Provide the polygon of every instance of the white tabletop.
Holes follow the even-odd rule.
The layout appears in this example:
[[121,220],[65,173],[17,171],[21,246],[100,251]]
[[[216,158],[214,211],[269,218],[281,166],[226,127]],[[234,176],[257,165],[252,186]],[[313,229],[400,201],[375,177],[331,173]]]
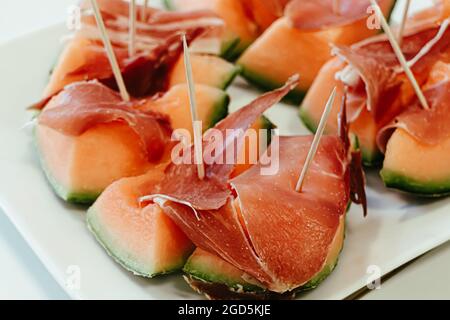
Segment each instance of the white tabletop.
[[[54,280],[0,208],[0,269],[0,299],[68,299],[67,295]],[[363,299],[393,299],[397,298],[406,299],[450,299],[450,250],[450,243],[449,243],[416,260],[381,283],[381,289],[372,291],[362,296]],[[20,1],[1,1],[0,6],[0,44],[26,33],[64,20],[66,16],[69,6],[79,1],[73,0],[24,0]]]

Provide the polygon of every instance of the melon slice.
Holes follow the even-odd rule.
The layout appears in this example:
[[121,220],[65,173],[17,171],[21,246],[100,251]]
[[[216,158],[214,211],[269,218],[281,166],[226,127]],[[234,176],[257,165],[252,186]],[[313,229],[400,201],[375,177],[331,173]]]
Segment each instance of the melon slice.
[[393,188],[424,196],[435,197],[450,195],[450,139],[438,145],[432,146],[423,144],[418,141],[403,129],[397,129],[393,134],[387,145],[386,153],[381,176],[387,187]]
[[[251,149],[253,145],[246,139],[243,146],[241,159],[245,159],[245,163],[240,163],[236,165],[230,177],[235,177],[241,174],[250,168],[254,163],[250,160],[258,160],[260,154],[266,150],[260,150],[260,140],[259,130],[267,130],[267,147],[270,143],[271,137],[271,130],[277,128],[269,119],[262,115],[252,126],[249,130],[255,130],[256,142],[255,142],[258,147],[258,150],[253,150]],[[253,156],[256,154],[258,157]]]
[[141,177],[125,178],[117,181],[106,189],[87,213],[87,224],[99,242],[114,259],[125,268],[138,276],[151,277],[180,270],[194,249],[193,244],[184,234],[162,211],[155,203],[142,208],[137,200],[148,192],[148,187],[158,182],[163,177],[163,170],[153,170]]
[[[387,144],[384,163],[381,173],[382,178],[387,187],[395,188],[404,191],[424,196],[433,197],[438,197],[450,194],[450,139],[442,141],[439,145],[428,145],[420,142],[403,129],[397,127]],[[450,63],[446,63],[442,61],[438,61],[431,69],[427,82],[422,89],[426,90],[437,84],[448,80],[450,73]]]
[[[196,84],[204,84],[224,90],[231,84],[240,71],[240,68],[216,56],[203,54],[191,54],[191,61],[193,76]],[[183,59],[179,59],[179,60],[172,71],[170,78],[170,86],[183,83],[186,83],[185,68]]]
[[[189,100],[188,89],[187,84],[179,84],[174,86],[160,99],[151,107],[154,110],[169,115],[173,129],[178,129],[180,128],[187,129],[193,134]],[[204,85],[198,85],[197,83],[195,87],[197,92],[196,97],[198,117],[203,123],[203,129],[204,131],[212,127],[218,122],[228,115],[228,106],[230,102],[230,98],[228,94],[221,90]]]
[[[140,175],[153,168],[154,164],[149,163],[143,152],[137,136],[127,125],[120,123],[111,123],[96,126],[77,137],[65,135],[48,127],[37,125],[35,132],[37,147],[40,155],[41,163],[48,179],[56,192],[63,200],[74,203],[91,204],[109,184],[121,178]],[[202,85],[197,85],[196,90],[199,114],[205,125],[205,129],[226,116],[228,108],[229,98],[226,93],[218,89]],[[160,111],[168,114],[172,121],[173,128],[190,128],[190,111],[188,105],[188,97],[186,85],[177,85],[170,90],[162,97],[156,103]],[[47,108],[51,108],[51,101]]]
[[[335,79],[335,74],[343,69],[345,65],[339,58],[333,58],[326,63],[321,69],[304,99],[301,105],[299,113],[301,119],[307,128],[313,132],[315,132],[318,125],[330,92],[336,87],[337,91],[336,98],[326,128],[327,133],[334,134],[338,132],[337,118],[340,110],[344,93],[344,88],[342,82]],[[364,109],[355,121],[351,123],[349,130],[353,134],[358,138],[359,144],[363,157],[363,161],[366,166],[374,166],[379,164],[382,160],[383,156],[377,145],[376,140],[378,128],[369,111]]]
[[[77,69],[84,64],[89,46],[89,40],[81,36],[76,36],[73,40],[69,42],[62,52],[56,65],[52,71],[50,79],[44,91],[44,96],[50,96],[58,92],[67,85],[75,82],[93,79],[86,79],[85,75],[81,74],[71,75],[72,71]],[[238,73],[239,69],[223,60],[217,57],[212,57],[207,55],[195,54],[191,60],[194,78],[196,79],[196,83],[224,89],[229,85]],[[184,78],[183,59],[182,55],[176,65],[176,68],[172,70],[170,77],[170,81],[171,85],[185,82]]]
[[[287,99],[298,104],[303,98],[313,82],[320,69],[331,57],[330,43],[348,45],[359,41],[373,35],[379,31],[367,29],[365,20],[341,27],[314,32],[307,32],[299,30],[293,27],[287,18],[280,18],[275,22],[249,47],[237,62],[242,68],[242,74],[248,81],[264,90],[272,90],[280,86],[291,76],[297,72],[300,76],[300,82],[298,88],[290,93]],[[391,10],[395,1],[393,0],[387,8],[383,8],[385,13]]]
[[322,269],[308,282],[294,292],[281,295],[269,292],[259,282],[227,262],[217,256],[199,248],[196,249],[187,262],[183,269],[187,275],[186,280],[194,290],[205,295],[209,298],[214,299],[235,299],[239,298],[256,299],[276,299],[293,297],[296,293],[308,290],[314,289],[331,274],[337,264],[340,253],[343,247],[345,232],[345,216],[341,216],[340,225],[336,233],[334,240],[330,246],[327,259]]
[[[88,211],[87,220],[88,225],[98,241],[115,260],[125,268],[137,275],[151,277],[179,270],[184,266],[187,259],[194,249],[193,245],[180,229],[166,216],[162,212],[159,206],[155,204],[151,204],[143,208],[138,203],[139,198],[151,192],[153,186],[163,178],[166,165],[169,160],[170,152],[167,152],[166,156],[162,162],[141,176],[121,179],[109,185]],[[274,126],[265,118],[261,118],[252,127],[257,128],[271,128]],[[185,88],[181,84],[178,88]]]
[[222,40],[222,51],[221,56],[229,60],[233,60],[239,56],[258,36],[258,28],[247,16],[240,0],[164,0],[165,4],[168,9],[181,11],[198,10],[206,9],[214,12],[224,20],[226,25],[226,31]]

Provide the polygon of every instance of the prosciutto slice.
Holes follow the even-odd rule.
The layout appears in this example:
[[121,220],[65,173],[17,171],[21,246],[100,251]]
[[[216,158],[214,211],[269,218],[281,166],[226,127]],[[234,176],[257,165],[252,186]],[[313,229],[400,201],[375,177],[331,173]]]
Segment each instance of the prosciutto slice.
[[[292,0],[287,6],[285,10],[285,14],[291,21],[294,27],[301,30],[310,31],[342,26],[350,24],[357,21],[367,19],[372,12],[367,9],[371,6],[370,0],[360,0],[356,1],[352,0],[340,0],[337,12],[334,11],[333,5],[334,0]],[[384,8],[390,2],[386,0],[378,0],[379,5]]]
[[163,209],[192,240],[196,245],[217,255],[260,281],[273,291],[281,293],[294,289],[304,284],[320,271],[324,265],[331,245],[349,200],[349,182],[346,164],[346,152],[339,137],[324,137],[322,141],[317,155],[305,181],[305,190],[301,193],[296,193],[295,186],[301,167],[304,162],[313,137],[281,137],[279,146],[280,158],[279,170],[275,176],[261,176],[260,165],[256,165],[241,175],[231,180],[230,184],[237,195],[236,200],[229,198],[224,206],[217,210],[199,210],[195,216],[190,207],[183,204],[155,198]]
[[[132,57],[128,57],[128,3],[121,0],[101,0],[99,6],[116,56],[129,93],[134,97],[143,97],[166,91],[169,85],[169,74],[182,53],[181,34],[185,33],[189,45],[196,40],[203,37],[207,34],[211,37],[218,37],[223,30],[223,21],[211,12],[206,11],[184,12],[168,12],[150,8],[145,11],[145,20],[142,15],[143,9],[138,6],[137,12],[139,13],[136,33],[136,54]],[[90,9],[90,1],[84,1],[82,5],[83,11],[81,30],[76,32],[75,37],[83,39],[87,43],[83,49],[83,55],[80,63],[65,71],[61,78],[62,83],[67,83],[69,79],[98,80],[117,91],[117,85],[111,69],[95,19]],[[51,92],[48,96],[52,96],[56,92]]]
[[[365,106],[371,111],[377,123],[387,123],[394,117],[414,98],[414,94],[393,50],[386,37],[381,35],[349,47],[343,46],[335,46],[333,52],[350,66],[351,70],[359,76],[356,82],[346,83],[341,74],[340,76],[349,89],[347,94],[349,113],[352,121]],[[447,20],[440,26],[433,25],[406,35],[403,42],[403,51],[413,70],[419,83],[424,83],[432,67],[436,61],[447,58],[450,51],[450,31]]]
[[403,129],[421,143],[428,145],[436,145],[450,138],[450,80],[447,80],[425,90],[424,93],[430,105],[430,110],[422,109],[418,102],[397,117],[389,124],[380,130],[377,141],[380,149],[385,152],[387,143],[390,137],[395,130],[399,128]]
[[[234,169],[238,152],[234,152],[234,159],[231,161],[226,161],[226,154],[241,144],[246,130],[259,118],[262,113],[281,100],[290,91],[298,84],[298,76],[293,76],[282,88],[263,95],[237,112],[233,113],[215,126],[215,130],[219,130],[224,138],[220,150],[216,148],[215,158],[210,165],[205,164],[206,179],[201,180],[197,177],[197,164],[184,164],[192,162],[187,161],[183,164],[172,164],[167,168],[165,177],[157,193],[162,197],[182,203],[187,204],[195,210],[211,210],[218,209],[225,205],[231,194],[228,184],[228,180],[230,175]],[[209,149],[214,142],[214,138],[210,130],[204,136],[203,150]],[[192,145],[187,151],[185,156],[193,160],[194,149]]]
[[[292,290],[311,280],[324,266],[351,196],[347,125],[343,117],[342,137],[332,136],[323,137],[316,156],[309,170],[302,194],[295,191],[296,183],[312,142],[312,136],[296,137],[281,137],[278,144],[273,145],[266,151],[266,155],[277,156],[279,168],[273,175],[261,175],[262,163],[254,165],[244,173],[232,179],[228,178],[234,165],[218,163],[206,166],[207,177],[203,180],[198,179],[195,165],[171,164],[166,171],[165,179],[156,189],[156,194],[140,199],[144,201],[152,200],[158,204],[198,247],[215,254],[264,284],[269,290],[280,293]],[[231,115],[215,127],[226,135],[226,129],[235,129],[215,155],[221,157],[228,147],[242,140],[241,130],[247,129],[266,109],[286,95],[297,83],[297,78],[293,78],[283,88],[265,95]]]
[[51,100],[48,108],[45,108],[38,118],[39,124],[49,127],[67,135],[78,136],[85,132],[96,125],[114,122],[124,122],[135,132],[141,141],[144,152],[146,152],[150,161],[154,162],[159,160],[163,155],[165,149],[170,139],[171,129],[169,120],[167,117],[157,113],[138,110],[139,102],[134,102],[126,103],[122,101],[119,95],[114,91],[97,82],[81,82],[69,86]]

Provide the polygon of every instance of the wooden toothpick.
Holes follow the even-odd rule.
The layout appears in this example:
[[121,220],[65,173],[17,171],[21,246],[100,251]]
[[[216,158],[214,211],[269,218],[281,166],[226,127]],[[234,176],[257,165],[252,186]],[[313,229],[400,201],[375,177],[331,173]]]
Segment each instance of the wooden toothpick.
[[415,92],[423,108],[427,110],[430,109],[427,101],[411,69],[408,64],[404,55],[389,25],[380,8],[375,0],[371,0],[372,6],[379,18],[382,26],[399,61]]
[[129,57],[133,57],[135,55],[135,51],[136,31],[136,1],[134,0],[130,0],[129,5],[129,40],[128,49]]
[[403,40],[403,35],[406,23],[408,16],[411,0],[406,0],[405,6],[403,10],[402,19],[399,27],[397,39],[398,43],[401,48]]
[[130,101],[130,97],[125,85],[125,83],[120,70],[118,62],[114,53],[113,48],[106,30],[106,28],[102,17],[96,0],[91,0],[91,3],[96,21],[101,34],[102,40],[104,44],[107,55],[116,81],[118,86],[119,90],[121,96],[124,101]]
[[334,103],[336,95],[336,86],[332,92],[329,98],[324,110],[318,127],[309,151],[308,153],[303,167],[298,182],[297,180],[296,191],[298,192],[302,192],[304,181],[308,170],[312,162],[317,151],[326,126],[329,115]]
[[184,60],[186,76],[188,88],[190,105],[192,124],[194,135],[194,154],[197,165],[198,172],[198,176],[200,180],[204,179],[205,175],[205,170],[203,161],[202,138],[201,126],[196,125],[198,119],[196,98],[195,91],[195,86],[192,73],[192,68],[190,60],[190,56],[185,33],[182,37],[184,56]]

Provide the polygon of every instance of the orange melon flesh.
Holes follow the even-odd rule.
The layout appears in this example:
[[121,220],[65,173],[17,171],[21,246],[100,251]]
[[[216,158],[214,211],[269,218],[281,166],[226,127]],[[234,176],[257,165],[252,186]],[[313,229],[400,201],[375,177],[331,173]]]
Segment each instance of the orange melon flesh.
[[[125,124],[117,122],[115,123],[103,124],[95,126],[79,136],[68,136],[47,127],[38,124],[36,128],[36,141],[40,156],[42,165],[51,184],[59,196],[64,200],[70,202],[91,204],[106,187],[116,180],[125,177],[140,175],[153,168],[154,164],[148,162],[140,144],[138,136]],[[217,121],[226,116],[229,99],[228,95],[219,89],[200,85],[196,87],[199,116],[204,122],[206,126],[211,126]],[[167,92],[157,103],[161,112],[167,113],[173,122],[173,128],[190,128],[190,111],[188,106],[187,89],[185,85],[178,85]],[[51,107],[51,101],[47,108]]]
[[[180,84],[174,86],[159,100],[150,109],[169,115],[171,122],[172,128],[177,129],[181,128],[186,129],[193,135],[188,88],[186,84]],[[209,129],[228,114],[228,107],[230,100],[229,96],[225,92],[221,90],[204,85],[198,84],[195,87],[197,92],[196,97],[198,118],[203,121],[203,130]]]
[[[194,247],[190,241],[184,234],[168,217],[163,214],[158,205],[152,204],[143,208],[139,206],[138,199],[143,196],[148,195],[154,185],[163,178],[165,165],[170,161],[170,152],[167,152],[166,156],[160,165],[156,166],[141,176],[121,179],[109,185],[89,210],[87,216],[87,224],[99,242],[116,261],[129,271],[141,276],[150,277],[175,271],[182,268]],[[253,127],[269,127],[270,122],[265,118],[257,121]]]
[[[299,87],[288,96],[295,104],[300,102],[312,84],[320,69],[331,57],[330,43],[341,45],[349,45],[371,36],[379,31],[367,29],[365,20],[341,27],[313,32],[307,32],[299,30],[293,27],[287,18],[280,18],[269,27],[245,52],[237,62],[242,68],[242,75],[250,82],[265,90],[271,90],[282,85],[291,76],[297,72],[300,76]],[[391,11],[394,0],[389,8],[383,8],[385,13]]]
[[432,146],[421,143],[403,129],[397,129],[388,142],[383,167],[381,174],[386,186],[425,196],[441,196],[450,194],[450,139],[447,140],[437,145]]
[[[266,291],[263,285],[256,280],[214,254],[208,252],[198,247],[189,258],[183,270],[189,277],[187,282],[190,282],[189,279],[199,280],[208,284],[208,286],[202,286],[211,288],[217,285],[224,285],[230,289],[231,293],[234,292],[240,293],[245,292],[249,292],[257,294]],[[331,274],[337,264],[340,253],[343,247],[345,234],[345,216],[341,216],[340,223],[334,239],[330,246],[329,252],[325,263],[322,269],[309,281],[301,287],[295,291],[302,291],[314,289],[327,277]]]
[[138,202],[139,197],[146,195],[151,185],[162,179],[163,174],[162,169],[152,171],[140,177],[122,179],[114,183],[106,189],[92,207],[88,210],[87,221],[89,228],[108,253],[112,257],[125,268],[137,275],[151,277],[176,271],[182,268],[194,248],[193,244],[184,234],[162,211],[157,204],[151,204],[142,208]]
[[[237,163],[231,175],[231,178],[235,177],[241,174],[247,170],[256,163],[253,161],[257,161],[260,153],[266,150],[259,150],[260,141],[260,137],[259,130],[268,130],[267,135],[267,145],[270,145],[271,134],[270,130],[276,128],[271,121],[262,115],[252,126],[249,130],[253,130],[255,134],[254,136],[256,141],[249,141],[252,139],[248,138],[244,142],[241,156],[237,158],[245,160],[243,163]],[[258,149],[258,150],[254,150],[254,142]],[[255,155],[257,156],[255,160]],[[251,137],[251,135],[248,136]]]
[[49,82],[46,87],[43,94],[44,97],[53,95],[63,89],[67,85],[76,82],[86,80],[82,75],[69,75],[67,74],[85,64],[85,57],[87,56],[89,44],[89,40],[80,36],[75,36],[65,47],[62,52],[55,67],[53,68]]
[[[323,109],[332,90],[335,86],[337,89],[336,97],[326,128],[327,133],[334,134],[338,132],[338,126],[337,121],[341,106],[344,93],[344,87],[341,81],[335,80],[335,74],[343,69],[345,65],[339,58],[333,58],[322,67],[301,105],[300,110],[300,117],[305,125],[313,132],[315,132],[323,112]],[[376,165],[381,160],[382,155],[377,146],[376,139],[378,128],[369,111],[364,109],[356,120],[350,126],[350,132],[358,138],[359,146],[362,152],[364,164],[368,166]]]
[[[388,142],[383,167],[381,174],[383,180],[388,187],[396,188],[401,190],[426,196],[440,196],[450,194],[450,138],[437,145],[427,145],[418,141],[405,130],[397,128]],[[428,80],[424,87],[426,89],[434,85],[443,81],[448,81],[450,73],[450,63],[438,61],[433,67],[429,75]]]
[[[228,87],[239,73],[240,69],[232,64],[216,56],[203,54],[191,54],[191,61],[193,77],[196,84],[204,84],[224,90]],[[184,59],[179,59],[179,60],[172,71],[170,78],[170,87],[177,84],[186,83],[186,79],[184,63]]]
[[143,152],[138,137],[127,125],[120,123],[111,123],[95,126],[80,136],[74,137],[65,135],[45,126],[38,125],[36,129],[36,138],[42,165],[50,182],[59,196],[66,201],[77,203],[90,203],[98,197],[105,187],[114,181],[123,177],[132,176],[144,173],[152,167]]
[[230,60],[240,55],[258,36],[258,28],[247,16],[241,3],[241,0],[165,0],[166,7],[170,9],[183,11],[207,9],[215,13],[225,21],[226,27],[226,31],[222,41],[222,56]]
[[[67,85],[75,82],[93,79],[86,79],[86,75],[69,75],[72,71],[77,69],[84,64],[88,53],[89,40],[81,36],[75,36],[75,38],[68,43],[61,54],[57,63],[52,72],[49,82],[44,91],[44,96],[50,96],[58,92]],[[238,68],[218,57],[199,54],[193,54],[191,61],[193,73],[196,83],[224,89],[228,86],[239,72]],[[181,56],[169,77],[171,86],[176,84],[185,82],[185,73],[183,67],[183,57]]]

